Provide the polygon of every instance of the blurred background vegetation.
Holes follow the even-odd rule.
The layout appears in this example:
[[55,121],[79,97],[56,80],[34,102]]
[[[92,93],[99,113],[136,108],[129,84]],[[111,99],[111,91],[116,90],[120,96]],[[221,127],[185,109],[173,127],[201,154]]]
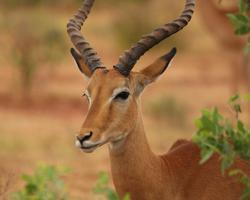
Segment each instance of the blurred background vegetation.
[[[5,185],[0,190],[0,194],[6,194],[6,187],[10,193],[22,187],[23,183],[20,179],[20,174],[31,172],[40,161],[51,164],[66,165],[74,170],[64,180],[73,197],[93,200],[93,196],[90,191],[94,187],[98,172],[109,169],[108,155],[105,147],[90,155],[81,154],[74,147],[74,137],[80,127],[87,109],[87,104],[80,96],[86,84],[69,54],[69,50],[72,46],[66,34],[66,23],[80,5],[83,0],[0,0],[0,143],[0,185]],[[194,18],[189,26],[175,36],[170,38],[154,48],[141,59],[134,70],[138,70],[152,62],[175,45],[178,49],[178,53],[172,65],[160,80],[146,90],[142,98],[145,126],[147,131],[150,144],[155,152],[162,153],[166,151],[177,138],[190,138],[195,129],[193,121],[199,114],[201,109],[205,107],[217,106],[223,114],[231,116],[224,102],[236,91],[245,92],[249,86],[241,75],[242,71],[240,61],[244,47],[235,50],[232,46],[228,47],[215,36],[215,30],[223,30],[224,24],[213,28],[208,25],[206,20],[215,21],[209,14],[205,17],[202,3],[208,0],[199,0]],[[110,67],[114,65],[121,53],[128,48],[144,34],[156,27],[177,17],[183,7],[184,1],[158,0],[97,0],[93,10],[83,29],[86,37],[98,52],[106,65]],[[211,0],[219,6],[228,7],[235,4],[235,0],[222,1],[219,5],[217,0]],[[233,35],[233,28],[224,32]],[[247,110],[242,117],[247,119]]]

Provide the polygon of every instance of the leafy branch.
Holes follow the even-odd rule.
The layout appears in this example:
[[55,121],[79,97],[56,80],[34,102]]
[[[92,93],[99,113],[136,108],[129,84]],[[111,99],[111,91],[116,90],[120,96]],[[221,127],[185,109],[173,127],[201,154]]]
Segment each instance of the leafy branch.
[[129,194],[126,194],[124,198],[120,199],[118,195],[113,189],[108,186],[109,180],[108,174],[106,172],[102,172],[99,174],[99,178],[96,184],[96,185],[93,190],[94,194],[102,195],[102,196],[106,197],[107,200],[130,200],[130,198]]
[[[250,32],[250,0],[238,0],[238,4],[239,10],[237,13],[232,13],[226,15],[234,26],[235,32],[235,34],[239,36],[248,35]],[[248,36],[248,40],[245,46],[244,50],[244,54],[246,55],[250,53],[250,36]]]
[[32,175],[25,174],[21,177],[25,182],[25,186],[19,191],[13,194],[12,199],[15,200],[64,200],[68,199],[68,194],[66,190],[63,180],[60,178],[67,173],[68,173],[69,169],[55,167],[53,166],[49,166],[43,165],[45,166],[40,166],[36,169]]
[[[218,153],[221,161],[221,170],[223,175],[226,169],[230,168],[229,175],[234,176],[240,177],[239,180],[241,183],[245,185],[245,189],[241,199],[246,200],[250,198],[250,177],[243,172],[239,169],[231,169],[232,166],[237,158],[245,159],[250,165],[250,130],[240,118],[240,114],[242,111],[240,102],[243,101],[239,95],[235,95],[229,99],[229,103],[230,107],[234,113],[235,119],[235,124],[220,114],[217,108],[210,110],[204,110],[201,117],[196,121],[196,125],[198,130],[194,137],[193,136],[193,141],[198,144],[201,149],[201,159],[200,163],[202,164],[209,160],[214,153]],[[250,94],[244,96],[243,100],[248,101],[250,100]]]

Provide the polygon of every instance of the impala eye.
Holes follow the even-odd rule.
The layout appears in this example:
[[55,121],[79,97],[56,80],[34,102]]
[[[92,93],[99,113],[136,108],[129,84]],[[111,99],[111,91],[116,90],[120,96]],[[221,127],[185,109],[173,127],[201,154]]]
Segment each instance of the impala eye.
[[114,99],[117,100],[125,100],[129,97],[130,93],[126,91],[122,91],[124,92],[120,92],[120,93],[116,95]]

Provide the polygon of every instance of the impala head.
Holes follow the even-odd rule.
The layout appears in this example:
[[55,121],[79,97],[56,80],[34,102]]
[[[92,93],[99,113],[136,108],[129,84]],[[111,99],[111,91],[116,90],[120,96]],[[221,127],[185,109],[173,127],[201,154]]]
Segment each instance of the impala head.
[[94,0],[85,0],[83,5],[73,18],[69,22],[67,26],[67,30],[72,42],[78,51],[71,49],[71,53],[76,62],[79,69],[89,81],[84,93],[89,103],[89,110],[76,141],[76,145],[86,152],[92,152],[98,147],[106,143],[110,143],[115,144],[126,139],[135,127],[138,121],[139,112],[138,107],[138,99],[141,93],[146,86],[154,81],[166,70],[176,53],[175,47],[168,53],[158,59],[153,63],[139,72],[132,72],[133,67],[142,55],[151,48],[166,38],[182,29],[190,21],[194,7],[194,0],[186,0],[186,5],[182,14],[178,19],[155,30],[148,35],[144,36],[134,45],[120,57],[118,62],[112,69],[107,69],[102,63],[96,52],[92,49],[80,32],[81,28],[89,13],[93,4]]

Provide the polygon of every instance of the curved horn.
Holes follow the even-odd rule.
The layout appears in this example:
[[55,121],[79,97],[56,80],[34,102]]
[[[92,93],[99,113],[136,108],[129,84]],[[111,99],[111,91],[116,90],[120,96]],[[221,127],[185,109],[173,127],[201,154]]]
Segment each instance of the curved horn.
[[152,48],[154,46],[162,41],[180,30],[186,26],[191,19],[194,11],[195,4],[195,0],[186,0],[186,3],[185,8],[180,17],[172,22],[164,25],[156,29],[151,33],[142,37],[139,41],[128,50],[124,52],[122,56],[120,56],[118,64],[117,64],[113,67],[118,70],[122,75],[127,76],[128,76],[130,72],[134,66],[141,56],[145,54],[145,52]]
[[104,68],[100,58],[98,56],[96,52],[93,48],[91,48],[89,44],[85,39],[81,33],[81,28],[83,24],[87,18],[93,5],[94,1],[95,0],[85,0],[82,6],[74,16],[72,19],[70,19],[67,25],[67,31],[70,38],[72,42],[76,48],[81,54],[82,58],[83,56],[84,61],[91,71],[93,71],[98,68]]

